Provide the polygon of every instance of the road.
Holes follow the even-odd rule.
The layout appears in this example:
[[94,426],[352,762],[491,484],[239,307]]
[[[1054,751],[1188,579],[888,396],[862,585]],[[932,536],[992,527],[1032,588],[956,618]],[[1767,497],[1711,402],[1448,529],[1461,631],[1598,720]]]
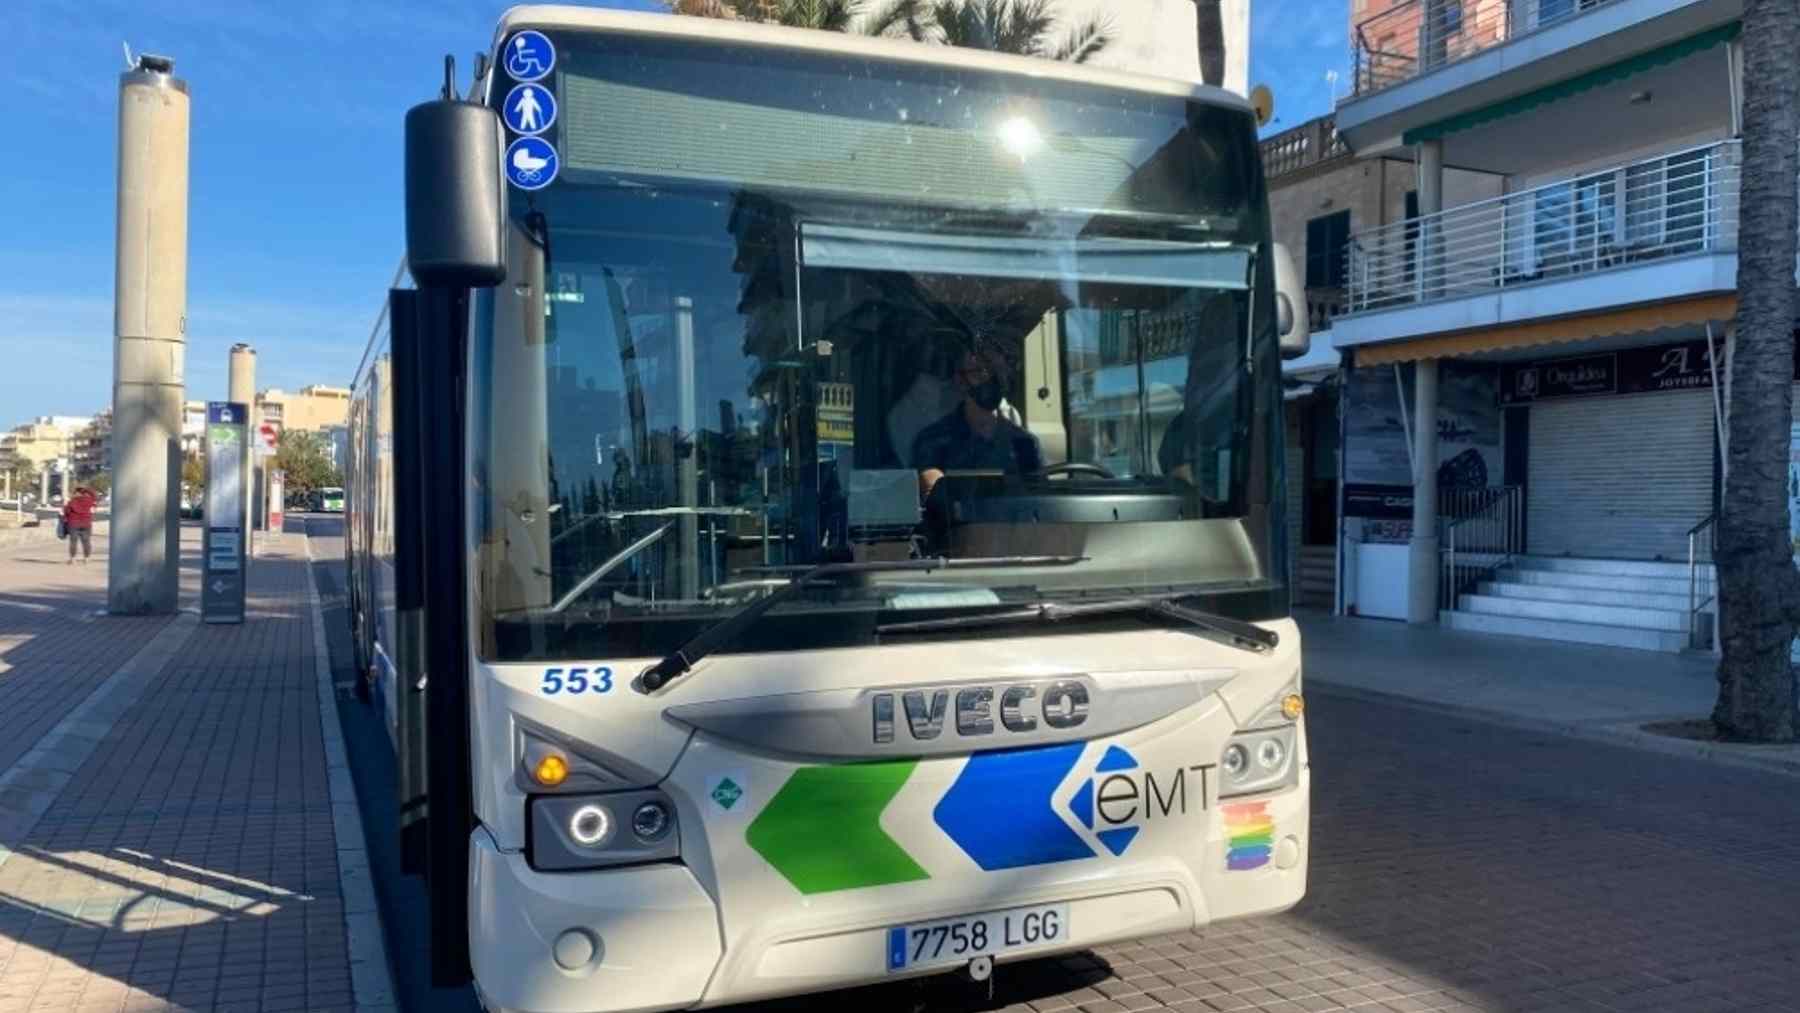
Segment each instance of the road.
[[[948,981],[762,1005],[758,1013],[806,1009],[1071,1011],[1254,1011],[1312,1013],[1341,1009],[1376,1011],[1731,1011],[1800,1009],[1800,781],[1618,747],[1529,733],[1312,692],[1309,713],[1315,791],[1309,896],[1287,915],[999,968],[992,1002]],[[410,963],[422,944],[418,897],[387,883],[381,897],[395,963]],[[316,579],[331,596],[341,588],[341,521],[312,518]],[[339,695],[354,765],[374,767],[381,760],[351,702]],[[397,968],[397,983],[413,1009],[443,1009],[467,996],[419,991],[417,969]],[[340,597],[327,596],[334,662],[349,679]],[[375,839],[392,824],[391,801],[364,799],[365,821]],[[381,776],[358,769],[359,793]],[[380,873],[382,839],[370,847]]]

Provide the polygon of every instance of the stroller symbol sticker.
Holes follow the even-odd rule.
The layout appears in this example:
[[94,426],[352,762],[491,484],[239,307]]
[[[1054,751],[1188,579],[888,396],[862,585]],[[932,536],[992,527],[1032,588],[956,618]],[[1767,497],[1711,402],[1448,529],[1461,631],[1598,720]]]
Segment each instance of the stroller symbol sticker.
[[528,82],[537,81],[548,75],[556,62],[553,44],[541,33],[530,29],[516,34],[506,45],[503,59],[506,71],[515,81]]
[[526,83],[514,86],[506,97],[503,112],[507,126],[515,133],[525,135],[538,134],[548,129],[556,119],[556,104],[554,98],[548,90],[539,84]]
[[550,184],[558,173],[558,157],[554,148],[540,137],[527,136],[515,139],[506,151],[505,168],[509,182],[514,186],[526,190],[538,190]]

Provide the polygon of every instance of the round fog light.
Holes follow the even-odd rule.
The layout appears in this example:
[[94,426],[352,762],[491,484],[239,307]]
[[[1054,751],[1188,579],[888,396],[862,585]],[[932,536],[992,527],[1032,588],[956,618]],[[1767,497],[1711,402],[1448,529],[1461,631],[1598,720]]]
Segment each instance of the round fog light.
[[1242,745],[1232,743],[1225,752],[1222,759],[1222,767],[1227,774],[1234,778],[1238,777],[1244,773],[1248,763],[1248,754]]
[[1267,770],[1273,770],[1279,767],[1285,756],[1284,748],[1279,741],[1272,739],[1266,739],[1259,744],[1257,751],[1257,759],[1260,766]]
[[586,847],[596,847],[605,842],[611,835],[613,821],[607,810],[599,805],[589,804],[580,807],[572,814],[568,826],[569,833],[575,842]]
[[657,801],[647,801],[640,805],[633,814],[633,831],[641,841],[652,842],[657,841],[667,834],[671,823],[670,813],[666,805]]
[[574,971],[588,964],[596,956],[597,948],[594,937],[583,929],[569,929],[560,934],[553,944],[552,955],[556,963],[565,970]]

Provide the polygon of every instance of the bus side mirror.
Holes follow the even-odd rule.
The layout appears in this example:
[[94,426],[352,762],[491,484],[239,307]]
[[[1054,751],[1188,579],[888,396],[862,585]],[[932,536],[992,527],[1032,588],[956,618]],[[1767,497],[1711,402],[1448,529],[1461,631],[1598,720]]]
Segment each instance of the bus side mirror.
[[503,134],[499,117],[493,110],[479,104],[445,99],[424,103],[409,110],[405,124],[405,216],[407,268],[420,287],[466,288],[495,286],[504,280],[504,185],[501,175]]
[[1306,355],[1310,348],[1310,323],[1307,311],[1303,280],[1296,272],[1290,252],[1284,244],[1274,243],[1273,248],[1275,282],[1276,320],[1280,351],[1282,359],[1295,359]]

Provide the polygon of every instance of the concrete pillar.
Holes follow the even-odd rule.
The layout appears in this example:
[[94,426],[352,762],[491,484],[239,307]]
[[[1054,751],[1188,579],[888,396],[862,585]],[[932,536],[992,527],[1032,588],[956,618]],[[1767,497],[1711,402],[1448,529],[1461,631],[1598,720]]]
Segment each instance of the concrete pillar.
[[[1431,216],[1443,211],[1443,152],[1441,139],[1420,143],[1418,150],[1418,207],[1421,217]],[[1441,291],[1444,273],[1443,253],[1440,248],[1442,232],[1437,221],[1431,220],[1422,224],[1417,241],[1418,268],[1416,274],[1420,299],[1431,298]]]
[[108,583],[108,610],[123,614],[172,613],[178,608],[180,438],[184,389],[190,105],[187,83],[172,76],[173,60],[146,55],[120,77],[116,240],[114,418],[115,463]]
[[40,507],[48,506],[50,499],[51,462],[46,461],[42,463],[39,470],[40,486],[38,501]]
[[1437,476],[1439,451],[1437,422],[1439,401],[1438,364],[1437,360],[1420,360],[1415,365],[1415,380],[1413,420],[1413,464],[1414,478],[1412,532],[1410,545],[1408,619],[1409,623],[1426,624],[1437,622],[1440,564],[1439,558]]
[[[252,448],[257,446],[260,421],[255,403],[255,385],[256,353],[253,347],[244,343],[237,343],[229,351],[228,400],[246,405],[248,412],[246,422],[249,441]],[[243,501],[244,535],[247,555],[254,555],[253,518],[253,500],[257,484],[255,474],[261,462],[253,448],[251,453],[250,466],[244,475],[243,488]]]

